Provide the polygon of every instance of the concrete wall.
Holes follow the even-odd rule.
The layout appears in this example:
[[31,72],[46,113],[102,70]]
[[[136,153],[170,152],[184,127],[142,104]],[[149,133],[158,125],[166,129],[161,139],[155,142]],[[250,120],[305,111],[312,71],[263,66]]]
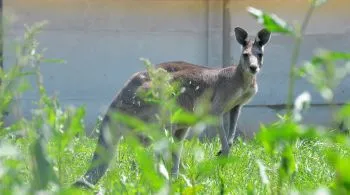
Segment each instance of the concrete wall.
[[[45,83],[49,93],[58,93],[59,98],[63,105],[86,105],[87,111],[87,126],[92,127],[97,118],[98,114],[103,113],[117,91],[122,87],[124,83],[134,72],[144,69],[144,66],[138,58],[143,57],[149,58],[154,63],[172,60],[184,60],[200,64],[207,64],[207,5],[206,1],[193,0],[189,1],[131,1],[127,0],[119,1],[110,0],[96,1],[77,0],[73,1],[67,0],[54,1],[32,0],[7,0],[5,4],[5,10],[14,12],[17,19],[8,34],[9,40],[23,34],[23,24],[32,24],[37,21],[48,20],[49,24],[38,37],[42,46],[48,48],[46,56],[65,59],[68,64],[47,64],[42,66]],[[24,107],[24,115],[29,117],[32,100],[36,98],[36,93],[28,93],[23,97],[21,102]],[[5,67],[10,66],[11,60],[6,60]],[[12,44],[8,41],[7,45]]]
[[[4,0],[5,11],[15,14],[17,19],[6,35],[6,56],[5,67],[9,67],[11,63],[11,40],[23,33],[23,24],[32,24],[37,21],[48,20],[49,24],[39,36],[39,40],[42,46],[48,48],[46,56],[65,59],[67,64],[51,65],[43,65],[43,71],[46,87],[50,93],[58,93],[59,99],[63,105],[86,105],[87,111],[86,119],[88,128],[92,127],[98,114],[103,113],[114,95],[133,72],[144,69],[139,57],[147,57],[154,63],[175,60],[185,60],[193,63],[219,67],[231,63],[237,62],[238,58],[239,48],[233,36],[229,36],[231,32],[229,27],[241,26],[253,34],[261,28],[246,11],[246,7],[250,5],[276,14],[290,21],[301,21],[307,9],[307,1],[299,0],[282,1],[278,0],[266,0],[262,1],[254,0],[230,0],[227,4],[219,0],[188,0],[184,1],[172,0],[146,0],[142,1],[132,0],[102,0],[98,1],[86,0]],[[292,47],[292,39],[278,35],[273,35],[271,42],[266,48],[265,63],[263,70],[259,77],[259,93],[243,112],[239,125],[240,129],[250,135],[257,130],[260,122],[269,122],[275,119],[278,111],[274,105],[283,104],[286,99],[288,66]],[[350,1],[346,0],[330,1],[321,8],[317,9],[310,23],[302,50],[300,62],[309,59],[315,48],[321,47],[343,51],[350,51],[350,14],[347,10],[350,5]],[[308,89],[312,92],[313,102],[320,105],[308,111],[307,122],[326,123],[329,114],[323,101],[317,94],[313,88],[301,79],[297,85],[296,94]],[[349,84],[348,78],[340,87],[336,96],[336,103],[342,103],[350,98]],[[27,94],[21,99],[24,115],[29,117],[32,100],[36,98],[36,94],[32,92]]]

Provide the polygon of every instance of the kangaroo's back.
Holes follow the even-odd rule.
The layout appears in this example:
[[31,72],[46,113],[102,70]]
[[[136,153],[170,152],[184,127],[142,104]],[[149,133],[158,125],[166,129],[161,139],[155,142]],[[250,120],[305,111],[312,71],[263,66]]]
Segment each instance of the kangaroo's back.
[[156,65],[156,68],[161,68],[165,70],[170,73],[175,72],[187,70],[191,70],[195,69],[199,70],[201,69],[205,69],[209,70],[210,69],[214,69],[206,66],[200,65],[198,65],[194,64],[183,61],[171,61],[162,63]]

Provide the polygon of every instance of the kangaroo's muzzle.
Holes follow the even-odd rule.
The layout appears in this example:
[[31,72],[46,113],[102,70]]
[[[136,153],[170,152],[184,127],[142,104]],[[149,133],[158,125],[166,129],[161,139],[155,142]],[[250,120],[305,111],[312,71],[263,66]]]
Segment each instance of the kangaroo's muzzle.
[[257,73],[258,69],[258,67],[256,66],[249,66],[249,69],[252,74],[253,74]]

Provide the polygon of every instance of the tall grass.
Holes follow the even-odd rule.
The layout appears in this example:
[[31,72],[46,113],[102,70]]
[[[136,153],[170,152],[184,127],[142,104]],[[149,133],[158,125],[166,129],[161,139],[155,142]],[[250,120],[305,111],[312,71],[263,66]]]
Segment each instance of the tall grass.
[[[296,44],[291,63],[287,114],[280,116],[280,120],[262,126],[256,137],[249,141],[237,140],[229,157],[224,158],[215,156],[220,147],[218,139],[203,144],[196,139],[184,140],[183,160],[180,177],[174,180],[169,173],[172,149],[178,146],[171,136],[171,129],[164,129],[164,125],[168,122],[188,124],[195,126],[194,131],[199,132],[203,126],[217,123],[217,118],[207,115],[208,103],[204,97],[202,106],[192,114],[181,109],[176,103],[175,98],[182,89],[170,82],[170,76],[163,70],[154,68],[148,60],[143,60],[153,84],[149,91],[140,91],[140,95],[147,101],[162,105],[158,120],[155,124],[144,123],[131,116],[116,114],[117,119],[147,133],[154,141],[152,146],[147,148],[140,147],[138,141],[131,139],[122,139],[116,158],[109,170],[96,187],[94,191],[103,194],[176,194],[285,194],[296,192],[304,194],[322,192],[332,194],[350,194],[350,148],[349,131],[342,132],[324,127],[303,124],[301,111],[311,102],[309,93],[300,94],[292,105],[295,77],[303,77],[315,87],[331,106],[333,101],[333,91],[349,71],[350,53],[323,50],[297,69],[296,64],[304,30],[313,10],[326,1],[311,1],[311,7],[301,28],[291,25],[274,15],[254,8],[247,10],[270,31],[295,37]],[[15,51],[16,61],[9,69],[0,71],[1,82],[0,88],[0,194],[71,194],[76,193],[91,194],[93,191],[71,188],[71,184],[83,174],[89,164],[97,140],[85,136],[84,118],[85,108],[60,107],[59,100],[46,92],[40,70],[42,62],[62,63],[62,60],[46,59],[36,37],[45,23],[39,23],[27,28],[21,40],[16,44]],[[3,125],[4,113],[17,104],[15,99],[31,88],[28,81],[28,75],[36,78],[35,84],[39,98],[36,102],[31,118],[20,118],[8,126]],[[350,125],[350,106],[348,102],[338,110],[332,109],[335,122],[342,121],[347,129]],[[161,162],[153,156],[156,152],[164,154]]]

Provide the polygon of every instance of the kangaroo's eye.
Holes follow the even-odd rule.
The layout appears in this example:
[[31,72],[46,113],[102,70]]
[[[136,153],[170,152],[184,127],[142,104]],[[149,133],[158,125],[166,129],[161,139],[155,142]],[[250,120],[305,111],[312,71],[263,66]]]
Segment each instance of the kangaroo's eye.
[[263,56],[264,55],[260,53],[257,55],[260,60]]
[[243,53],[243,57],[246,58],[250,57],[249,56],[249,54],[247,53]]

